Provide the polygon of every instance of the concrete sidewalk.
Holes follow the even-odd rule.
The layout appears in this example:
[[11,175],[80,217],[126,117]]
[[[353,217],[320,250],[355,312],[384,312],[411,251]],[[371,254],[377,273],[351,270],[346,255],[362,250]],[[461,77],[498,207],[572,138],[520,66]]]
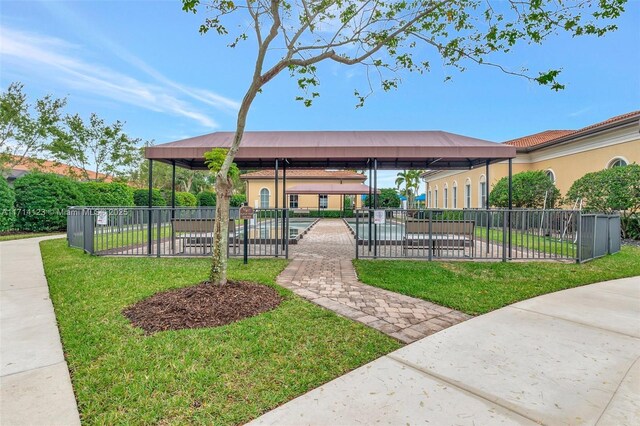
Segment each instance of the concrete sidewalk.
[[353,371],[274,410],[255,420],[252,425],[284,425],[429,424],[441,425],[464,424],[562,424],[635,425],[640,423],[640,276],[586,286],[534,298],[467,321],[425,338]]
[[40,241],[61,236],[47,237],[0,242],[0,425],[80,425],[79,416],[67,366],[64,356],[56,321],[43,268],[39,246]]

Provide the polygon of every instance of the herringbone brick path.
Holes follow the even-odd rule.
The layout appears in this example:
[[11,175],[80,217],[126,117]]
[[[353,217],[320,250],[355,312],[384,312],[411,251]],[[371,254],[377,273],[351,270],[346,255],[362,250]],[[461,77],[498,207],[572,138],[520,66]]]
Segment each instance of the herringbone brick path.
[[422,300],[402,295],[367,285],[359,282],[351,261],[355,252],[355,241],[342,220],[323,219],[319,221],[297,245],[290,246],[290,256],[293,260],[277,279],[278,284],[290,289],[299,295],[319,305],[379,330],[405,343],[409,343],[470,318],[466,314]]

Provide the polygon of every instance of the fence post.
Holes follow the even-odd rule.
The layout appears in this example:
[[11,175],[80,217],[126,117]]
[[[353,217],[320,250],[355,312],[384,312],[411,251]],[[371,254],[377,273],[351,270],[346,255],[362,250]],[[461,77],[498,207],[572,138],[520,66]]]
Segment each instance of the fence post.
[[161,246],[161,238],[162,218],[162,209],[158,209],[157,231],[157,250],[156,257],[160,258]]
[[83,247],[85,251],[90,254],[94,254],[94,228],[93,215],[91,209],[83,209]]
[[429,216],[428,233],[429,231],[428,240],[428,260],[432,262],[432,251],[433,247],[432,232],[432,225],[433,211],[429,209]]
[[356,261],[359,257],[359,251],[358,247],[359,241],[359,214],[357,209],[356,212],[356,222],[355,241],[355,248],[356,252],[355,255]]
[[581,250],[582,234],[582,222],[581,211],[578,211],[576,215],[577,220],[576,227],[576,233],[577,231],[576,240],[576,263],[581,263],[582,253],[581,254],[582,248]]
[[503,220],[502,233],[503,237],[502,246],[502,262],[506,262],[507,258],[506,254],[507,244],[507,230],[506,223],[508,214],[507,210],[503,211]]

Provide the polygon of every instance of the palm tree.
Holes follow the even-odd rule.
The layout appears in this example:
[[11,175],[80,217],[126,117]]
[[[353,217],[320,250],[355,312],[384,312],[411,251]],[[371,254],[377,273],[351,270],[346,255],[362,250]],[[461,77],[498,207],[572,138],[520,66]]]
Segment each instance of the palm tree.
[[[420,181],[420,175],[422,174],[422,170],[405,170],[398,173],[395,183],[397,188],[407,197],[408,208],[414,208],[414,198],[415,194],[419,191]],[[400,188],[404,185],[404,189]]]

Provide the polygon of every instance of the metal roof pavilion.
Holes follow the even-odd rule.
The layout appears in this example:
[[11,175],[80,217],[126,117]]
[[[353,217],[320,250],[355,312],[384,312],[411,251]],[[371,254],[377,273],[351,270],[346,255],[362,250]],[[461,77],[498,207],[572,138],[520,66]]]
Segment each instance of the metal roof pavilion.
[[[235,161],[240,169],[274,168],[277,160],[285,160],[289,168],[319,168],[323,167],[365,169],[373,159],[377,160],[377,169],[466,169],[516,157],[516,147],[441,131],[258,131],[245,133]],[[229,148],[233,137],[233,132],[217,132],[145,148],[145,158],[192,169],[206,169],[204,153],[214,148]]]

